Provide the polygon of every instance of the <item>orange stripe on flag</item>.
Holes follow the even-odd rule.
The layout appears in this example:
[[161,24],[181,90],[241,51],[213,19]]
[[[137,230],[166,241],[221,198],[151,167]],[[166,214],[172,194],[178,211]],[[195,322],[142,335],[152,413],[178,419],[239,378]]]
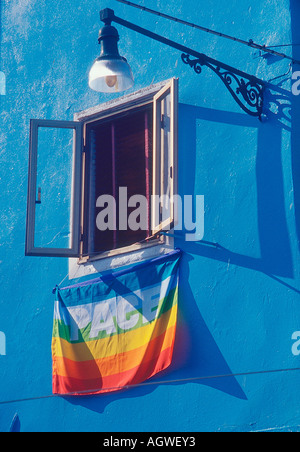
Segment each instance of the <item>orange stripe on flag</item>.
[[105,358],[94,360],[92,355],[90,361],[81,362],[77,362],[61,357],[54,357],[54,364],[56,369],[56,373],[60,376],[86,380],[101,378],[120,373],[125,372],[139,365],[144,361],[149,361],[153,358],[158,357],[161,352],[172,346],[175,338],[176,327],[174,326],[168,329],[165,333],[152,340],[147,344],[130,351]]
[[169,367],[172,361],[173,350],[173,346],[161,352],[158,358],[151,359],[150,361],[141,363],[140,365],[131,370],[106,377],[87,380],[83,380],[55,375],[53,379],[53,393],[56,394],[86,395],[93,394],[97,394],[116,391],[131,385],[137,385]]

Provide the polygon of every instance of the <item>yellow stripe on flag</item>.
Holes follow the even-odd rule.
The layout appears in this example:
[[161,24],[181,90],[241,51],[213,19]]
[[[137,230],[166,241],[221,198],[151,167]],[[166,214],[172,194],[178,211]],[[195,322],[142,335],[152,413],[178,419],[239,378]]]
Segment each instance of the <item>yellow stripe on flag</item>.
[[176,304],[171,310],[165,313],[158,319],[151,323],[133,331],[120,334],[115,336],[83,343],[70,343],[63,339],[55,337],[52,340],[52,349],[53,357],[59,357],[68,359],[73,361],[80,362],[105,358],[112,357],[121,353],[125,353],[144,346],[154,339],[161,335],[168,329],[176,325],[178,305]]
[[92,359],[88,361],[78,363],[64,358],[58,357],[54,358],[56,370],[57,374],[64,377],[74,378],[82,380],[87,380],[105,377],[120,373],[126,372],[139,366],[141,362],[148,362],[157,357],[165,350],[173,347],[174,343],[176,328],[177,327],[173,326],[160,336],[152,340],[147,344],[130,351],[106,358],[96,359]]

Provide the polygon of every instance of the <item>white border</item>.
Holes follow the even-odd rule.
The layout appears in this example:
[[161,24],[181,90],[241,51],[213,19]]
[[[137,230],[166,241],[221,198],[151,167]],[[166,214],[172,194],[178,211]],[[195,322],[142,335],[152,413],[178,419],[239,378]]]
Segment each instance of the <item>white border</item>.
[[[129,265],[160,256],[168,253],[174,249],[174,238],[164,236],[164,243],[151,246],[113,256],[107,257],[99,257],[99,259],[85,262],[79,262],[78,258],[69,258],[69,280],[74,279],[110,270]],[[102,118],[100,117],[116,114],[126,108],[133,108],[146,102],[150,102],[159,91],[165,86],[170,83],[170,79],[147,87],[135,92],[80,112],[74,115],[74,120],[88,123]]]

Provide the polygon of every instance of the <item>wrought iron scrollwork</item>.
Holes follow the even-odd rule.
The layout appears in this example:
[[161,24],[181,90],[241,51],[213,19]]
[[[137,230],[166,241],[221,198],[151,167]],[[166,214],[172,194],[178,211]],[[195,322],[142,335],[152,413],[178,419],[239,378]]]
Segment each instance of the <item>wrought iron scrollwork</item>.
[[250,115],[258,117],[261,119],[263,112],[263,103],[264,85],[258,81],[255,77],[249,76],[247,80],[246,75],[241,76],[236,74],[232,71],[219,67],[221,66],[214,65],[205,58],[205,55],[195,59],[191,59],[190,55],[186,54],[182,54],[182,61],[193,69],[198,74],[202,74],[202,67],[205,66],[209,67],[222,81],[235,100],[244,111]]

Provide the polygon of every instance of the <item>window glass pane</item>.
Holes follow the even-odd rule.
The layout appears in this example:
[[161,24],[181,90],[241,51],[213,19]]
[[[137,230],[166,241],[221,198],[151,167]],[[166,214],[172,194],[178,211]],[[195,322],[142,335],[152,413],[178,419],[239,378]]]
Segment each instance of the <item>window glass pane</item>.
[[73,147],[74,129],[60,128],[39,127],[38,134],[37,165],[36,196],[35,223],[35,247],[46,248],[71,248],[71,232],[72,228],[71,219],[72,182],[73,154]]

